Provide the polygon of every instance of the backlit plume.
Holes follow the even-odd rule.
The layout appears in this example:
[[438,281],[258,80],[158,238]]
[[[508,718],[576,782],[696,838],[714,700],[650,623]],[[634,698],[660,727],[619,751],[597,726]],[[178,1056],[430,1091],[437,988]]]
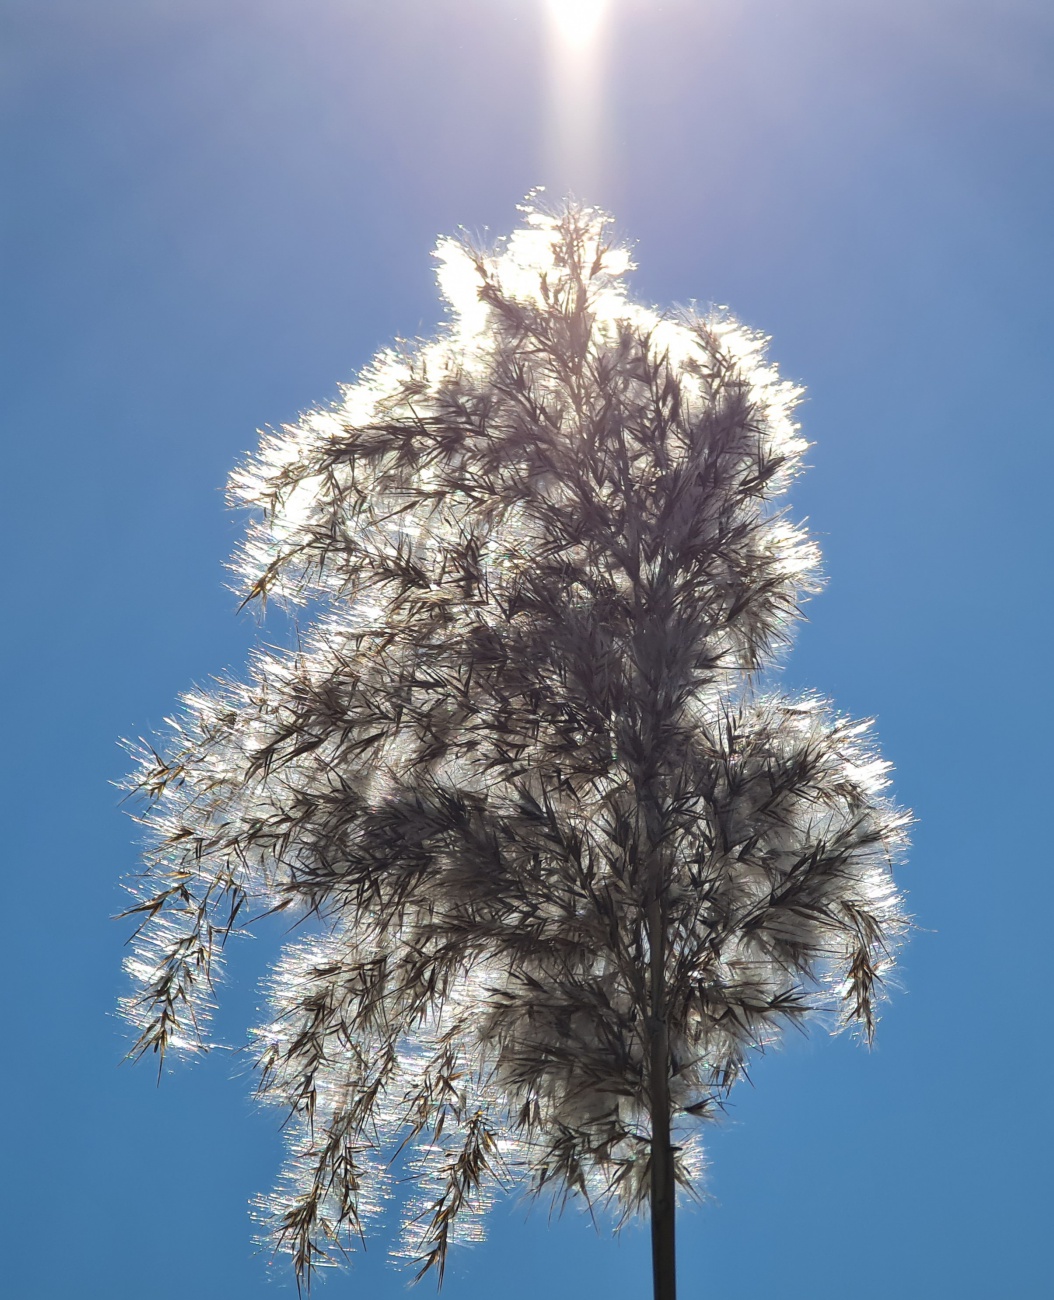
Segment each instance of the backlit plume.
[[793,417],[800,390],[780,379],[759,336],[724,314],[664,316],[627,298],[628,251],[609,239],[606,215],[574,205],[551,214],[527,207],[522,228],[494,251],[441,241],[438,274],[451,314],[436,340],[383,352],[337,402],[271,434],[231,479],[231,497],[255,518],[236,563],[246,600],[301,607],[305,625],[295,651],[258,650],[246,678],[187,696],[165,742],[143,747],[134,779],[151,839],[134,909],[142,923],[129,967],[136,986],[124,1005],[144,1053],[203,1048],[225,940],[252,914],[274,909],[302,919],[270,976],[270,1020],[255,1031],[261,1098],[291,1113],[289,1165],[259,1213],[302,1279],[356,1245],[386,1201],[403,1197],[402,1254],[441,1277],[450,1244],[475,1238],[492,1197],[508,1186],[613,1208],[616,1223],[650,1206],[662,1152],[685,1194],[701,1176],[700,1132],[758,1049],[814,1011],[871,1035],[882,973],[903,924],[889,868],[901,848],[906,818],[885,799],[886,774],[863,725],[836,715],[819,697],[785,698],[764,689],[758,675],[789,644],[804,596],[817,588],[817,547],[779,508],[806,446]]

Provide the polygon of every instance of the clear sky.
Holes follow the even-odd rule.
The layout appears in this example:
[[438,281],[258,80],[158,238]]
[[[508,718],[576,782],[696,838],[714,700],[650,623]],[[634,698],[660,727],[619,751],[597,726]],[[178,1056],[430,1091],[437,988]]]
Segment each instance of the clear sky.
[[[873,1051],[819,1033],[762,1059],[711,1139],[710,1201],[680,1218],[682,1295],[750,1300],[987,1300],[1050,1295],[1050,912],[1050,504],[1054,330],[1054,6],[1037,0],[613,0],[579,121],[593,143],[568,142],[552,112],[575,101],[558,83],[541,0],[6,0],[0,6],[3,236],[4,724],[3,1161],[3,1294],[27,1299],[243,1300],[263,1294],[271,1268],[253,1250],[246,1203],[270,1185],[280,1157],[274,1115],[254,1112],[245,1056],[225,1052],[156,1080],[149,1067],[119,1066],[125,1036],[111,1009],[122,987],[119,877],[135,865],[134,833],[110,784],[125,768],[116,738],[158,729],[181,689],[241,662],[258,629],[224,589],[223,565],[242,526],[222,504],[225,475],[263,426],[325,400],[390,338],[431,332],[439,313],[429,249],[440,232],[512,229],[518,200],[538,183],[609,206],[637,251],[636,294],[651,303],[718,302],[773,336],[773,357],[810,391],[802,419],[815,447],[793,503],[821,537],[829,580],[784,671],[787,689],[817,688],[854,715],[875,715],[901,800],[917,810],[914,856],[900,875],[918,924]],[[617,1244],[574,1211],[557,1223],[514,1202],[493,1213],[491,1239],[452,1260],[446,1297],[647,1296],[647,1234],[629,1231]],[[275,950],[275,931],[236,951],[221,1028],[232,1042],[255,1015],[257,981]],[[381,1242],[318,1293],[382,1298],[405,1293]]]

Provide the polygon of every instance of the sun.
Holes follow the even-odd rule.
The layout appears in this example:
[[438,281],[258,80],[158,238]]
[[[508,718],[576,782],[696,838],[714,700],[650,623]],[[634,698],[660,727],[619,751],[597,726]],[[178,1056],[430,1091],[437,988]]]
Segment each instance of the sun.
[[562,40],[570,46],[581,49],[590,44],[598,32],[608,0],[547,0],[548,9],[557,31]]

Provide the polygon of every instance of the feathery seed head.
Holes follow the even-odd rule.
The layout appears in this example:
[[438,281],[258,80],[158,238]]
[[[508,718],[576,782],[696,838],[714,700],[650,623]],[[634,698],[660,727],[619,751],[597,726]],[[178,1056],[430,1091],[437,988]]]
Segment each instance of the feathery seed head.
[[279,1192],[264,1204],[272,1230],[303,1277],[359,1236],[392,1191],[392,1158],[417,1181],[401,1248],[441,1276],[450,1243],[473,1238],[494,1191],[510,1181],[636,1211],[649,1196],[657,1034],[661,1032],[681,1186],[690,1189],[702,1166],[696,1129],[742,1073],[749,1054],[812,1010],[825,1008],[872,1033],[877,989],[903,923],[888,867],[903,845],[905,819],[884,797],[886,766],[871,752],[865,731],[815,701],[759,695],[753,678],[789,639],[802,597],[815,589],[818,551],[778,507],[806,446],[792,417],[799,395],[764,358],[764,339],[725,317],[666,317],[627,298],[628,250],[610,241],[605,214],[571,206],[555,214],[527,209],[524,227],[494,251],[442,240],[439,277],[452,317],[435,341],[382,354],[334,404],[272,434],[231,478],[231,499],[256,511],[236,566],[246,598],[309,605],[317,616],[296,652],[257,651],[247,681],[188,696],[163,753],[145,747],[134,779],[153,838],[135,909],[144,924],[129,968],[138,991],[125,1002],[143,1050],[192,1049],[203,1040],[222,944],[250,903],[316,917],[317,934],[288,946],[271,979],[272,1022],[258,1030],[261,1095],[293,1113],[291,1159]]

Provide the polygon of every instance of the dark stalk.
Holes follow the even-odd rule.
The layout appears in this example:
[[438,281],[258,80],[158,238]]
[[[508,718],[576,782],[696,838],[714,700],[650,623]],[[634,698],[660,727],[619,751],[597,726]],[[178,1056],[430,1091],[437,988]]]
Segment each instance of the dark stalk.
[[669,1039],[665,1002],[665,937],[661,901],[655,898],[649,909],[648,923],[650,954],[650,1059],[649,1063],[651,1124],[650,1203],[654,1300],[676,1300],[675,1204],[674,1154],[671,1141],[669,1070]]

